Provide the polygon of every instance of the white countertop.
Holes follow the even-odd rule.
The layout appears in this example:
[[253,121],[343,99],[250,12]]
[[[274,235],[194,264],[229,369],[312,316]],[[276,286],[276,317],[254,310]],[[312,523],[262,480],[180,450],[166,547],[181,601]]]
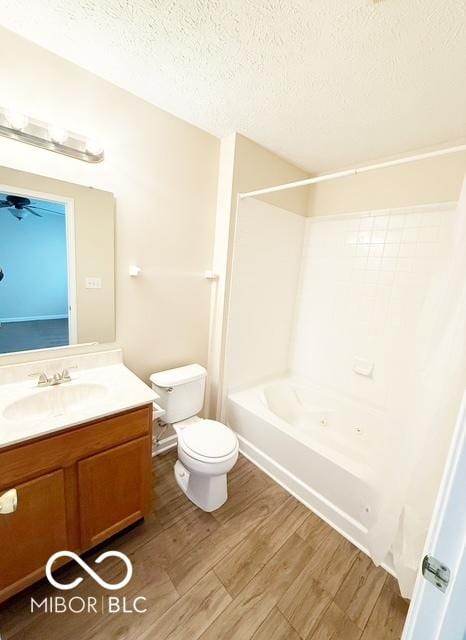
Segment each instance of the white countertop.
[[[81,424],[152,403],[156,397],[154,391],[119,361],[103,365],[69,371],[73,380],[56,386],[39,387],[33,378],[9,381],[5,384],[0,384],[0,448],[73,427]],[[53,410],[49,410],[51,394],[66,388],[65,395],[76,395],[78,400],[73,407],[67,407],[66,401],[54,406]],[[34,409],[24,411],[21,420],[8,417],[8,407],[24,398],[29,404],[30,398]],[[99,394],[94,397],[86,397],[87,390],[95,388],[94,384],[98,386]],[[41,363],[35,363],[31,370],[42,370]],[[78,365],[80,359],[74,358]]]

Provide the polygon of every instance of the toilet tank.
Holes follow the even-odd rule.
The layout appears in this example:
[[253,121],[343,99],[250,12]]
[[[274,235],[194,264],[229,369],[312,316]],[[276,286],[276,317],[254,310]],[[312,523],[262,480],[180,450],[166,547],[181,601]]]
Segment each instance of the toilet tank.
[[157,402],[166,412],[161,418],[164,422],[172,424],[197,415],[203,408],[205,387],[207,372],[205,368],[197,364],[185,366],[155,373],[150,376],[152,387],[159,397]]

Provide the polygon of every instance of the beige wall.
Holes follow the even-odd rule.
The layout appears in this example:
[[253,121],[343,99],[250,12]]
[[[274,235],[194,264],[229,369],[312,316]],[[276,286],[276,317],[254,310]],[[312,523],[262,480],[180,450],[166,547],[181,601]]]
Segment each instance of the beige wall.
[[[114,248],[114,217],[115,206],[113,194],[103,191],[0,166],[0,184],[5,186],[71,198],[74,202],[74,217],[76,268],[76,314],[78,343],[87,343],[96,341],[102,343],[115,341]],[[85,289],[85,279],[89,276],[101,277],[102,281],[102,289]]]
[[459,153],[446,156],[442,156],[409,164],[396,166],[309,186],[309,204],[308,215],[328,215],[349,212],[391,208],[454,201],[458,199],[462,182],[466,169],[466,153]]
[[[207,358],[211,283],[202,277],[203,270],[211,268],[214,231],[219,145],[218,139],[158,109],[111,84],[5,30],[0,28],[1,47],[8,55],[0,56],[0,86],[9,88],[4,97],[11,105],[38,118],[101,139],[107,156],[102,164],[92,165],[12,141],[0,137],[0,165],[114,192],[116,201],[116,340],[123,348],[126,363],[138,374],[146,379],[152,371],[191,362],[206,364]],[[127,271],[130,264],[139,264],[143,271],[139,278],[130,278]]]
[[[230,293],[229,280],[232,258],[233,238],[236,222],[237,197],[239,193],[302,179],[309,177],[303,170],[291,164],[259,145],[239,134],[232,134],[222,139],[221,144],[217,201],[216,226],[213,267],[219,276],[216,286],[216,296],[211,305],[210,331],[211,339],[209,354],[209,369],[210,383],[208,390],[207,411],[212,416],[221,417],[220,396],[222,389],[224,370],[224,353],[226,338],[226,321]],[[308,208],[308,189],[294,189],[263,197],[264,201],[305,216]]]
[[[235,142],[234,174],[233,195],[234,205],[236,205],[236,193],[245,192],[309,178],[309,174],[244,136],[237,134]],[[259,199],[274,205],[291,211],[300,215],[307,215],[309,187],[287,190],[259,197]]]

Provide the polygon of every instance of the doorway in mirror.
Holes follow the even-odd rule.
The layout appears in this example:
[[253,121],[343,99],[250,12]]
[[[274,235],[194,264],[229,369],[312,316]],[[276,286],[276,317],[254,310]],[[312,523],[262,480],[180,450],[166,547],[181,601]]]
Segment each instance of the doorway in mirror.
[[73,209],[72,200],[34,192],[20,192],[16,189],[3,185],[0,189],[0,354],[70,345],[76,342],[74,327],[74,254]]

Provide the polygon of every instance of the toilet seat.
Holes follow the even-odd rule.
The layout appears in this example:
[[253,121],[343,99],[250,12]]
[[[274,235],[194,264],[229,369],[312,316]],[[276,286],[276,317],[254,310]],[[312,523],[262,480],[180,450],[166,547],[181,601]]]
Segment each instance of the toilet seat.
[[236,453],[238,445],[236,436],[228,427],[217,421],[205,419],[188,426],[181,430],[178,435],[179,444],[185,453],[196,460],[209,462],[219,462],[227,458]]

